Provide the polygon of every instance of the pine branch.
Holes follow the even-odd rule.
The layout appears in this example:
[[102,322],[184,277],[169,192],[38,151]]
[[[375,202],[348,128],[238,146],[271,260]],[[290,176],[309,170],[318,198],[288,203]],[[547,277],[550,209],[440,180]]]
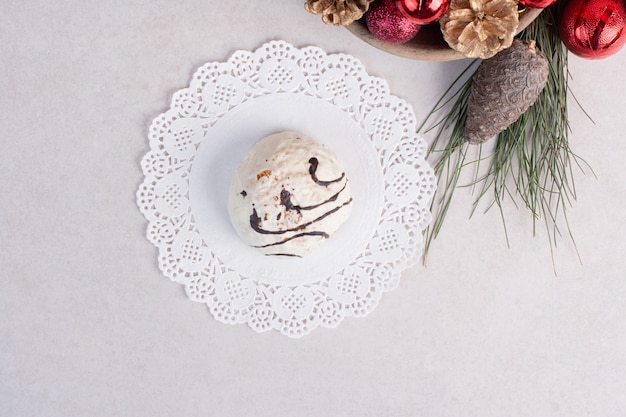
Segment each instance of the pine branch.
[[[426,131],[436,129],[436,136],[429,150],[429,158],[435,158],[434,169],[438,179],[438,190],[431,204],[433,222],[425,231],[424,263],[435,240],[442,228],[456,189],[460,187],[459,180],[462,172],[468,165],[473,165],[477,172],[472,184],[476,194],[471,212],[472,216],[479,204],[491,194],[487,210],[497,205],[502,217],[507,243],[509,238],[504,217],[503,202],[509,201],[516,205],[525,207],[531,213],[534,236],[540,222],[546,230],[552,259],[554,265],[554,251],[558,238],[564,234],[561,227],[577,249],[566,211],[576,199],[573,166],[578,167],[582,171],[589,166],[571,150],[568,140],[570,130],[567,111],[568,79],[567,52],[558,35],[556,27],[556,6],[547,9],[528,27],[518,37],[524,40],[533,40],[549,61],[549,74],[547,84],[537,100],[520,118],[499,134],[492,154],[487,158],[489,165],[487,172],[479,176],[477,167],[484,158],[479,158],[468,161],[468,144],[463,137],[469,92],[471,88],[473,74],[478,66],[478,61],[472,61],[453,83],[427,116],[419,130],[440,113],[445,112],[439,121]],[[479,147],[479,156],[484,150]]]

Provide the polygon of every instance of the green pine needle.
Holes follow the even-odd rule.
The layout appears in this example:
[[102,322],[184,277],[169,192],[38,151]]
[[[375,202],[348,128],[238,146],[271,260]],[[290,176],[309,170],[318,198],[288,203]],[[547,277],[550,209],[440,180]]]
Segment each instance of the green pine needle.
[[[511,201],[517,206],[524,206],[532,216],[533,236],[541,223],[547,232],[551,256],[554,264],[554,248],[559,237],[566,233],[578,253],[567,215],[567,210],[577,198],[574,183],[574,166],[583,171],[588,165],[570,149],[568,140],[569,128],[567,106],[568,80],[567,53],[556,31],[556,7],[547,8],[518,38],[525,40],[533,40],[549,61],[549,76],[546,86],[535,103],[521,117],[498,136],[493,153],[486,157],[482,157],[482,145],[477,145],[478,158],[469,158],[468,151],[471,147],[463,137],[468,101],[473,74],[479,66],[480,60],[473,60],[445,92],[421,125],[418,132],[437,114],[445,112],[442,118],[426,130],[436,130],[436,135],[429,151],[429,157],[436,157],[434,169],[438,179],[438,190],[431,204],[433,222],[425,231],[424,263],[435,239],[441,231],[455,191],[460,186],[459,181],[465,167],[472,166],[475,172],[471,186],[476,194],[472,211],[472,215],[482,200],[492,192],[492,198],[486,210],[497,206],[501,214],[506,239],[509,243],[502,205],[503,201]],[[487,160],[489,164],[486,173],[480,174],[480,164]]]

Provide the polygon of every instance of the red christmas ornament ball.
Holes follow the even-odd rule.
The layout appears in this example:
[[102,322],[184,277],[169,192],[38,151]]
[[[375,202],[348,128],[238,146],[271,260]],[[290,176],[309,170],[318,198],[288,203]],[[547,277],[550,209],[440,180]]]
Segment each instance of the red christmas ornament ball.
[[385,42],[390,43],[398,44],[406,42],[411,39],[418,33],[420,26],[403,15],[396,5],[396,0],[383,0],[372,3],[365,16],[368,29],[375,37]]
[[432,23],[438,20],[448,9],[450,4],[450,0],[396,0],[397,6],[405,16],[414,22],[423,25]]
[[607,57],[619,51],[626,41],[626,6],[623,0],[570,0],[565,6],[559,19],[559,34],[565,46],[573,53],[581,57],[591,59],[598,59]]
[[526,7],[535,8],[544,8],[550,6],[555,3],[556,3],[557,0],[519,0],[520,4]]

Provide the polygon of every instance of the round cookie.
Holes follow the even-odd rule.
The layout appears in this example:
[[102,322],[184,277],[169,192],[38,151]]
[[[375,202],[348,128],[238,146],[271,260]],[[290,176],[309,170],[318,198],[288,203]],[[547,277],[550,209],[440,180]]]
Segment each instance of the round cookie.
[[334,153],[328,148],[315,140],[297,132],[287,131],[270,135],[257,142],[248,152],[234,174],[229,191],[228,209],[233,226],[242,239],[267,255],[304,256],[330,237],[350,216],[352,197],[344,168]]

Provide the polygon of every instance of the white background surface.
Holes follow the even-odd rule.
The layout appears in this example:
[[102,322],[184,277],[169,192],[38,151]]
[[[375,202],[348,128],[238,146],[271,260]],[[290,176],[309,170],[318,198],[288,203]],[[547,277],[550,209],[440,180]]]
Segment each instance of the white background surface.
[[147,223],[135,206],[135,192],[142,179],[139,160],[148,149],[147,130],[152,119],[168,107],[172,92],[186,86],[194,70],[207,61],[223,61],[237,49],[253,50],[269,40],[282,38],[298,47],[316,44],[330,53],[347,52],[361,59],[370,74],[387,79],[393,93],[411,102],[420,121],[465,63],[431,63],[405,60],[379,52],[341,28],[329,27],[302,9],[303,0],[242,1],[64,1],[2,2],[0,17],[0,414],[4,416],[404,416],[623,416],[626,412],[626,288],[624,159],[626,155],[624,107],[626,51],[600,62],[571,58],[572,89],[596,122],[594,126],[571,101],[572,148],[592,165],[598,177],[576,172],[578,200],[569,212],[583,264],[566,238],[558,241],[555,277],[545,234],[533,238],[528,212],[506,206],[511,247],[507,247],[497,210],[468,219],[471,196],[461,190],[425,268],[420,266],[404,273],[399,289],[384,296],[378,308],[367,318],[347,319],[335,330],[319,329],[303,339],[291,340],[274,332],[257,335],[245,326],[228,326],[215,321],[203,305],[189,301],[180,286],[163,277],[157,266],[157,251],[144,236]]

